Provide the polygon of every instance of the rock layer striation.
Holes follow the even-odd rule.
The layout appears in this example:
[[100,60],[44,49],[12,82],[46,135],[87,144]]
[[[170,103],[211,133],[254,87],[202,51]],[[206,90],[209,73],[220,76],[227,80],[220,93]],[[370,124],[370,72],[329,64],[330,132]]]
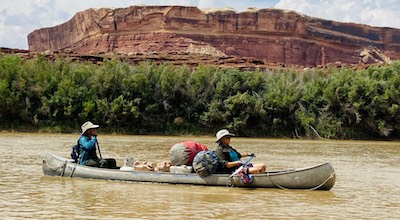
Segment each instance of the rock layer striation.
[[[36,30],[28,35],[29,50],[34,52],[49,51],[67,51],[79,54],[100,54],[109,52],[120,53],[154,53],[165,54],[178,53],[205,54],[217,57],[231,56],[246,57],[252,57],[274,63],[301,66],[311,66],[326,65],[330,63],[357,64],[365,61],[384,62],[391,59],[400,59],[400,29],[374,27],[351,23],[344,23],[314,18],[293,12],[275,9],[255,9],[237,13],[231,10],[201,10],[195,7],[171,6],[132,6],[127,8],[110,9],[106,8],[98,9],[90,9],[77,13],[72,19],[58,26]],[[380,60],[366,58],[366,51],[378,51],[384,58]]]

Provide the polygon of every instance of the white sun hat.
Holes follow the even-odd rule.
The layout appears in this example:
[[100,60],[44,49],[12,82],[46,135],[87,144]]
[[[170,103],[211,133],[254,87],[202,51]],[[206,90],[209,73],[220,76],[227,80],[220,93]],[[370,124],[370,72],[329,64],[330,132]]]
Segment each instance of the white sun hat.
[[87,130],[97,128],[99,128],[99,125],[96,125],[89,121],[85,122],[84,125],[83,123],[81,127],[82,131],[82,134],[84,134]]
[[220,141],[219,140],[226,136],[235,136],[235,135],[231,133],[226,129],[221,129],[223,130],[219,130],[216,134],[216,141],[215,141],[216,143]]

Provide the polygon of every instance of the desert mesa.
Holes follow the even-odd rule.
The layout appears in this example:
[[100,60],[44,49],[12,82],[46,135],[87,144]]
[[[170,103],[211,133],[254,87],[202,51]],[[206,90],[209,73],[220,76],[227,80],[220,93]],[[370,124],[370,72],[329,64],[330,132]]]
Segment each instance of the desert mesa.
[[28,36],[29,50],[33,52],[56,51],[66,51],[78,54],[102,54],[110,52],[127,54],[156,52],[162,54],[205,54],[215,57],[249,57],[274,63],[305,67],[313,67],[333,63],[352,64],[386,62],[400,59],[400,29],[381,27],[375,27],[352,23],[345,23],[315,18],[294,12],[276,9],[251,9],[238,13],[232,10],[201,10],[195,7],[175,6],[130,6],[132,7],[112,9],[108,8],[90,9],[77,13],[68,21],[54,27],[43,28],[32,32]]

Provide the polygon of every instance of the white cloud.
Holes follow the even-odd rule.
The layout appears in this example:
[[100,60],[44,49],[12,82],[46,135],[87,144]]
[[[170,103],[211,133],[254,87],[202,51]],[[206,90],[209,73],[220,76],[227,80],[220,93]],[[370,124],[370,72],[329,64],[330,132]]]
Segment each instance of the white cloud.
[[381,26],[400,28],[400,0],[363,0],[359,1],[341,0],[301,0],[297,1],[289,0],[282,0],[274,7],[283,9],[294,10],[307,15],[315,17],[338,21],[368,24],[374,26]]
[[268,8],[272,7],[284,9],[294,10],[310,16],[339,21],[361,23],[379,26],[387,26],[400,28],[400,7],[399,0],[290,0],[249,0],[245,1],[241,0],[126,0],[122,1],[100,0],[86,0],[82,1],[76,0],[12,0],[10,1],[2,0],[0,7],[0,47],[6,47],[27,49],[27,35],[35,29],[54,26],[67,21],[77,12],[90,8],[96,8],[107,7],[111,8],[126,7],[133,5],[173,5],[196,6],[200,8],[220,8],[231,7],[238,11],[243,11],[249,7],[264,8]]
[[5,4],[1,5],[0,10],[1,13],[0,20],[1,27],[0,32],[0,47],[7,47],[27,49],[27,35],[33,30],[45,27],[56,25],[66,21],[58,13],[55,7],[54,1],[50,0],[34,0],[30,1],[18,0],[12,0],[14,1],[9,1]]

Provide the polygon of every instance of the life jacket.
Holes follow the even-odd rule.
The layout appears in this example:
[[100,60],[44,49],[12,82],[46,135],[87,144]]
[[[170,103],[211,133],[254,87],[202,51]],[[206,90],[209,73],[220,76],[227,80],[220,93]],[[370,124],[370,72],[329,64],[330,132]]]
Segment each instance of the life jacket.
[[[71,154],[70,154],[72,159],[73,159],[75,163],[79,163],[80,157],[82,153],[82,149],[80,145],[80,137],[77,141],[77,144],[72,146],[71,149]],[[88,159],[96,159],[98,158],[96,152],[96,148],[93,148],[92,150],[88,152]]]

